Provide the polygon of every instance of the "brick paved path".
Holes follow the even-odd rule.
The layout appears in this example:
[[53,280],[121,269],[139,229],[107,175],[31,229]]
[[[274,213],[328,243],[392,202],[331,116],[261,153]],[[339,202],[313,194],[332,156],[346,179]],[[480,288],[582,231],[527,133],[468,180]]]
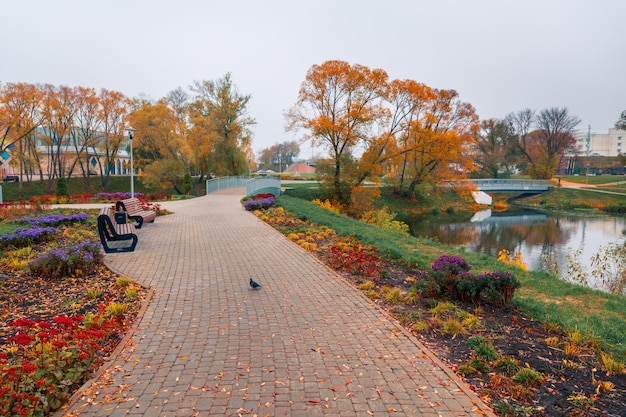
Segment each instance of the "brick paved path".
[[[107,254],[106,262],[113,269],[154,290],[154,297],[126,346],[81,398],[74,401],[65,415],[100,416],[378,416],[398,415],[447,416],[494,415],[487,407],[428,351],[362,295],[307,253],[242,208],[239,201],[244,192],[238,190],[237,195],[214,195],[163,205],[176,213],[162,217],[138,230],[139,240],[135,253]],[[264,286],[260,291],[249,290],[248,277],[253,277]]]

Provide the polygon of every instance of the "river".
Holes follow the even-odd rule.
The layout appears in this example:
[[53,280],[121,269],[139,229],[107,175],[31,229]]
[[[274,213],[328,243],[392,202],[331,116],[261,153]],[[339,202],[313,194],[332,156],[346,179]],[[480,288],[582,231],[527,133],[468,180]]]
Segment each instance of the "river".
[[475,214],[469,221],[454,221],[447,215],[429,216],[405,220],[410,225],[412,235],[430,238],[446,244],[465,246],[468,250],[497,257],[500,250],[505,249],[512,253],[520,252],[529,270],[559,270],[561,275],[571,280],[575,275],[568,270],[569,260],[573,256],[581,264],[577,269],[586,272],[589,286],[606,291],[608,287],[601,277],[592,273],[591,257],[612,242],[623,247],[626,237],[626,217],[594,216],[574,216],[548,213],[527,209],[512,209],[505,212],[497,213],[487,210]]

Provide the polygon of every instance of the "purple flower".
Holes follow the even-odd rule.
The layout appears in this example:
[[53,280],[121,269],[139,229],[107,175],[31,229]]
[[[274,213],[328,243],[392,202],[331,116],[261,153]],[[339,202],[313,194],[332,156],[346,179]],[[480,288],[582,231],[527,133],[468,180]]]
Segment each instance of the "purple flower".
[[89,216],[85,213],[66,215],[56,215],[54,214],[40,217],[32,218],[28,218],[16,220],[14,222],[24,223],[28,223],[34,226],[43,225],[57,225],[65,223],[70,223],[78,221],[85,221]]
[[465,261],[462,257],[450,255],[441,255],[431,266],[432,271],[436,271],[445,272],[451,274],[458,274],[465,271],[469,271],[472,267],[470,264]]
[[16,228],[12,234],[0,235],[0,244],[15,244],[32,242],[37,241],[42,239],[48,235],[55,232],[57,228],[51,227],[33,227],[28,229]]
[[257,199],[251,199],[244,202],[244,208],[249,211],[261,209],[266,209],[272,206],[276,201],[274,196],[269,197],[265,197]]
[[84,273],[88,273],[101,263],[102,259],[102,255],[98,244],[93,242],[84,242],[79,244],[65,247],[52,249],[42,254],[28,264],[28,268],[31,273],[54,279],[74,275],[80,270]]
[[[112,193],[100,192],[95,195],[95,197],[107,200],[119,200],[126,199],[131,197],[131,193],[129,192],[118,192]],[[134,192],[134,197],[142,197],[143,193]]]

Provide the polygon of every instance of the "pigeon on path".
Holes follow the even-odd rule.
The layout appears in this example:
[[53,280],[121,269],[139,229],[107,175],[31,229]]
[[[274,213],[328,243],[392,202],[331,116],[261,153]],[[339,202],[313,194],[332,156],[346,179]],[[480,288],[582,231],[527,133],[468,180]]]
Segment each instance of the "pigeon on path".
[[262,288],[262,286],[251,278],[250,279],[249,283],[251,288],[255,290]]

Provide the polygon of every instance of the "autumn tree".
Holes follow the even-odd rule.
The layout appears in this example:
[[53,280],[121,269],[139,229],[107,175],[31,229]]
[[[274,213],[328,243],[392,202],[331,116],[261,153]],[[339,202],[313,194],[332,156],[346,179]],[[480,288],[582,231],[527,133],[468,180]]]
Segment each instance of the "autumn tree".
[[361,186],[365,180],[377,181],[379,175],[385,174],[389,176],[394,176],[398,174],[400,165],[406,163],[407,145],[407,139],[416,123],[420,120],[429,102],[436,97],[432,89],[425,85],[412,80],[393,80],[385,86],[384,94],[382,97],[384,109],[379,116],[377,123],[376,136],[369,142],[358,163],[355,187]]
[[331,185],[333,197],[343,202],[348,202],[350,183],[349,175],[356,173],[349,168],[356,161],[352,154],[359,143],[365,147],[375,138],[372,129],[385,110],[380,98],[384,95],[387,78],[386,72],[380,69],[371,70],[364,66],[356,64],[352,65],[342,61],[334,60],[310,68],[300,89],[296,104],[287,112],[288,130],[305,131],[305,140],[309,140],[313,146],[321,146],[327,150],[330,160],[330,169],[323,178]]
[[81,87],[77,87],[76,108],[74,127],[70,132],[70,146],[74,149],[75,157],[71,162],[67,173],[68,179],[72,175],[77,166],[85,182],[86,190],[90,189],[89,172],[89,148],[94,149],[100,137],[102,126],[102,121],[100,117],[100,105],[98,95],[94,89]]
[[27,136],[40,126],[42,122],[41,106],[42,102],[42,96],[40,87],[34,84],[18,83],[10,83],[3,86],[0,83],[0,153],[15,146],[18,142]]
[[569,151],[575,150],[576,142],[574,135],[576,128],[580,122],[579,118],[569,114],[568,108],[558,108],[554,107],[542,110],[538,115],[533,110],[527,109],[506,116],[506,120],[509,125],[510,137],[527,164],[526,171],[531,177],[539,179],[549,179],[554,175],[564,154]]
[[129,123],[135,129],[133,142],[134,162],[138,168],[142,168],[155,161],[165,159],[180,159],[180,136],[177,135],[180,130],[178,125],[179,121],[174,112],[167,104],[166,100],[162,99],[156,103],[145,103],[140,106],[138,110],[133,111],[129,116]]
[[431,101],[420,119],[413,124],[406,140],[406,167],[403,171],[403,179],[400,185],[402,189],[405,178],[408,183],[407,192],[412,195],[418,185],[425,182],[431,183],[456,180],[465,173],[475,169],[471,152],[474,146],[479,123],[475,109],[468,103],[462,102],[455,90],[444,90],[434,89],[435,99]]
[[481,122],[476,144],[475,161],[478,167],[478,175],[484,178],[510,178],[518,158],[514,144],[510,141],[509,126],[504,120],[494,119],[489,119]]
[[626,110],[624,110],[621,114],[619,119],[618,120],[615,125],[615,128],[619,130],[626,130]]
[[251,96],[239,93],[231,78],[231,74],[227,73],[224,77],[211,81],[196,81],[190,89],[196,94],[189,106],[190,115],[193,126],[191,140],[192,148],[202,152],[202,156],[205,160],[197,165],[206,167],[208,175],[242,175],[248,173],[248,160],[253,157],[250,146],[252,135],[251,129],[255,122],[253,118],[248,115],[248,104]]
[[[16,165],[22,179],[25,172],[32,172],[34,163],[37,159],[35,139],[35,131],[43,122],[42,106],[43,98],[41,87],[37,85],[24,83],[8,83],[0,86],[0,154],[10,149],[13,156],[11,163]],[[18,186],[18,191],[21,195],[23,185],[20,179]]]
[[163,159],[154,161],[146,166],[143,179],[144,185],[148,188],[161,192],[167,192],[173,189],[178,194],[185,194],[182,190],[182,183],[186,174],[184,165],[180,163],[180,161],[173,159]]
[[101,184],[104,190],[108,190],[110,175],[113,169],[118,153],[124,142],[124,130],[127,125],[127,121],[130,104],[130,100],[120,92],[102,89],[99,95],[99,118],[101,122],[101,135],[93,150],[101,157],[96,159],[98,166],[101,180]]
[[48,191],[52,193],[54,184],[54,179],[65,176],[68,170],[69,161],[70,137],[75,122],[75,118],[78,107],[78,94],[76,89],[66,86],[57,87],[47,84],[44,88],[44,104],[43,108],[44,122],[41,138],[47,149],[46,153],[48,156],[47,162],[48,182]]
[[283,168],[294,162],[294,157],[297,157],[300,152],[300,145],[295,141],[286,141],[288,142],[279,143],[271,146],[271,147],[262,149],[259,156],[259,167],[266,170],[283,171]]
[[[182,182],[184,171],[187,161],[181,150],[183,142],[181,123],[174,111],[168,104],[167,99],[162,99],[155,103],[142,101],[137,108],[129,114],[128,120],[130,125],[135,129],[133,143],[134,168],[143,170],[147,172],[153,172],[161,168],[166,168],[176,173],[181,173],[178,179]],[[170,161],[167,165],[156,162],[165,160]],[[172,164],[179,164],[177,168],[173,169]]]
[[173,109],[176,116],[181,122],[182,125],[186,119],[187,111],[186,111],[190,101],[190,97],[188,93],[184,91],[180,86],[178,88],[169,92],[166,96],[169,106]]

